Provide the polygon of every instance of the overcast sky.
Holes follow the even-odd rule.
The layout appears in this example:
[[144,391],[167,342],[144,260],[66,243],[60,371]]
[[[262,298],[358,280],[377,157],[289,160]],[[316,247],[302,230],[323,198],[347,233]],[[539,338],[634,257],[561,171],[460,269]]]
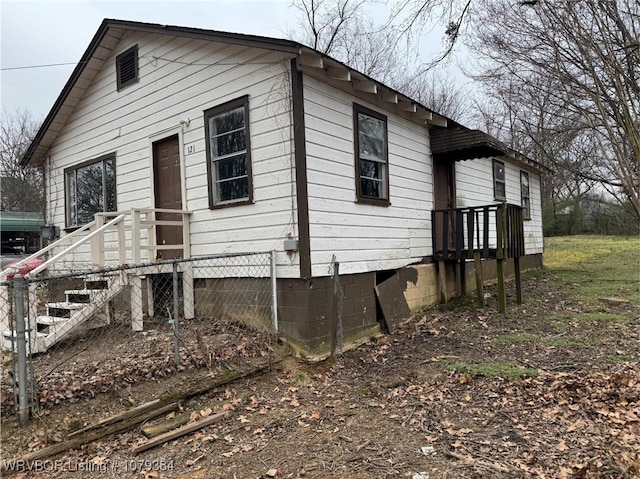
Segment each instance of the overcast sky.
[[[297,10],[291,6],[291,0],[225,0],[175,1],[123,0],[102,1],[88,0],[64,1],[0,0],[0,62],[2,69],[0,75],[2,108],[10,112],[20,109],[29,111],[35,119],[42,119],[46,116],[84,51],[104,18],[109,18],[194,27],[282,38],[287,38],[287,32],[295,29],[299,18]],[[72,63],[68,65],[34,68],[13,68],[55,64]],[[441,47],[438,39],[429,43]]]
[[294,28],[296,21],[295,11],[288,0],[232,1],[174,1],[170,2],[148,1],[32,1],[28,0],[14,1],[0,0],[1,36],[1,107],[9,111],[24,109],[32,113],[34,117],[44,119],[73,70],[73,65],[7,70],[7,68],[77,62],[80,58],[104,18],[111,18],[203,28],[284,38],[288,28]]

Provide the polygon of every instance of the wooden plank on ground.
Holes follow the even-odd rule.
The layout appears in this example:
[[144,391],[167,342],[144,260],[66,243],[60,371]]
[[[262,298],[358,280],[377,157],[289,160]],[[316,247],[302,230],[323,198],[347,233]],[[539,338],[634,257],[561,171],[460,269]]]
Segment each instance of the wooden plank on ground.
[[403,292],[402,284],[398,275],[394,274],[392,277],[386,280],[375,287],[375,291],[382,310],[385,322],[390,333],[393,333],[397,322],[410,316],[410,310]]
[[[2,460],[0,470],[8,470],[9,465],[19,461],[29,462],[45,458],[102,438],[112,434],[120,433],[131,429],[144,422],[177,409],[179,401],[189,399],[236,380],[260,373],[269,369],[272,364],[263,364],[247,371],[235,372],[222,378],[203,378],[193,387],[164,396],[151,402],[139,406],[120,415],[110,417],[100,421],[95,425],[91,425],[84,429],[82,435],[80,431],[74,432],[74,436],[63,442],[31,452],[19,458]],[[131,412],[135,410],[136,415],[131,416]]]
[[100,439],[109,435],[126,431],[133,428],[139,424],[163,414],[178,409],[178,403],[172,403],[129,419],[115,423],[100,429],[90,431],[85,434],[79,435],[71,439],[34,451],[14,460],[3,460],[3,465],[2,469],[6,471],[10,465],[20,461],[27,463],[54,455],[67,450],[77,448],[84,444]]
[[231,412],[229,411],[224,411],[205,418],[177,429],[158,436],[153,439],[135,447],[132,451],[134,455],[154,447],[195,431],[219,421],[230,416]]

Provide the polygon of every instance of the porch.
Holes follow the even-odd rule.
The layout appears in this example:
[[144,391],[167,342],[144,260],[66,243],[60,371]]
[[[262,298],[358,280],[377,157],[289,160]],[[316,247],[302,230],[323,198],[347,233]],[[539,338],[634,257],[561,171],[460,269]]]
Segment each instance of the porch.
[[[497,271],[500,306],[501,313],[506,311],[506,300],[504,290],[504,260],[512,258],[514,263],[517,298],[518,303],[522,302],[520,259],[525,253],[523,210],[522,206],[505,203],[500,203],[470,207],[432,210],[432,243],[433,259],[438,262],[440,281],[446,284],[446,262],[455,262],[457,287],[458,293],[462,295],[466,293],[464,280],[467,261],[473,261],[475,267],[477,299],[479,307],[484,307],[483,279],[481,263],[483,259],[495,259],[497,263]],[[444,295],[440,301],[447,301],[446,288],[440,288]]]

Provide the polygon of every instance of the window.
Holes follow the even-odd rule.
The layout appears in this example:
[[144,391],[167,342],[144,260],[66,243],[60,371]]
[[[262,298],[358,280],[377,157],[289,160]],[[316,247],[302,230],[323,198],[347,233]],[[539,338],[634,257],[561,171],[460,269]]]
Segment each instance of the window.
[[117,90],[119,91],[130,85],[138,82],[138,46],[136,45],[116,57]]
[[109,155],[86,163],[74,168],[65,170],[66,218],[67,227],[76,227],[94,221],[94,214],[99,212],[116,211],[115,155]]
[[521,199],[521,205],[523,208],[523,219],[531,219],[530,196],[530,192],[529,173],[522,171],[520,173]]
[[252,199],[251,166],[250,151],[250,139],[248,121],[248,95],[209,110],[205,111],[205,127],[206,131],[210,206],[212,208],[250,203]]
[[387,121],[385,116],[358,105],[354,105],[354,120],[356,163],[356,190],[358,201],[384,205],[389,205],[389,196],[388,185],[389,181],[388,172]]
[[493,170],[494,190],[494,194],[495,200],[504,201],[506,200],[506,194],[505,171],[505,167],[503,162],[497,160],[493,160]]

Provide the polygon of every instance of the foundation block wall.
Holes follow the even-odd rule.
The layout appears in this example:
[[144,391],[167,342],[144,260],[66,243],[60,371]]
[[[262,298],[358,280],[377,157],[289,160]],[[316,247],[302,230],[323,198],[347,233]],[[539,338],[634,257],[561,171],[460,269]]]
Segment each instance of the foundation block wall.
[[[329,277],[306,279],[279,279],[277,283],[278,313],[279,332],[304,350],[313,351],[329,351],[334,302],[334,291],[333,278]],[[375,272],[350,275],[340,275],[340,283],[342,290],[342,316],[343,338],[347,342],[365,334],[377,325],[375,286]]]
[[[276,284],[278,307],[278,329],[280,334],[285,337],[300,351],[324,354],[330,351],[332,326],[334,311],[334,286],[332,277],[320,277],[308,279],[278,279]],[[340,276],[342,312],[343,339],[345,344],[367,337],[380,330],[379,316],[375,291],[376,272]],[[235,317],[257,312],[266,325],[270,326],[270,308],[249,311],[252,297],[265,287],[254,280],[229,278],[224,280],[199,280],[195,287],[196,305],[200,314],[220,314],[221,310]],[[437,263],[414,265],[399,269],[397,273],[400,279],[408,305],[412,311],[438,303],[440,299]],[[450,298],[456,295],[455,267],[453,263],[446,263],[447,291]],[[491,282],[496,280],[496,260],[487,260],[482,262],[484,282]],[[521,259],[521,270],[542,267],[542,255],[529,255]],[[465,279],[467,292],[475,291],[475,280],[473,262],[467,262]],[[505,261],[505,276],[514,277],[513,260]],[[247,311],[243,310],[241,298],[247,298]],[[205,299],[216,302],[209,307]]]

